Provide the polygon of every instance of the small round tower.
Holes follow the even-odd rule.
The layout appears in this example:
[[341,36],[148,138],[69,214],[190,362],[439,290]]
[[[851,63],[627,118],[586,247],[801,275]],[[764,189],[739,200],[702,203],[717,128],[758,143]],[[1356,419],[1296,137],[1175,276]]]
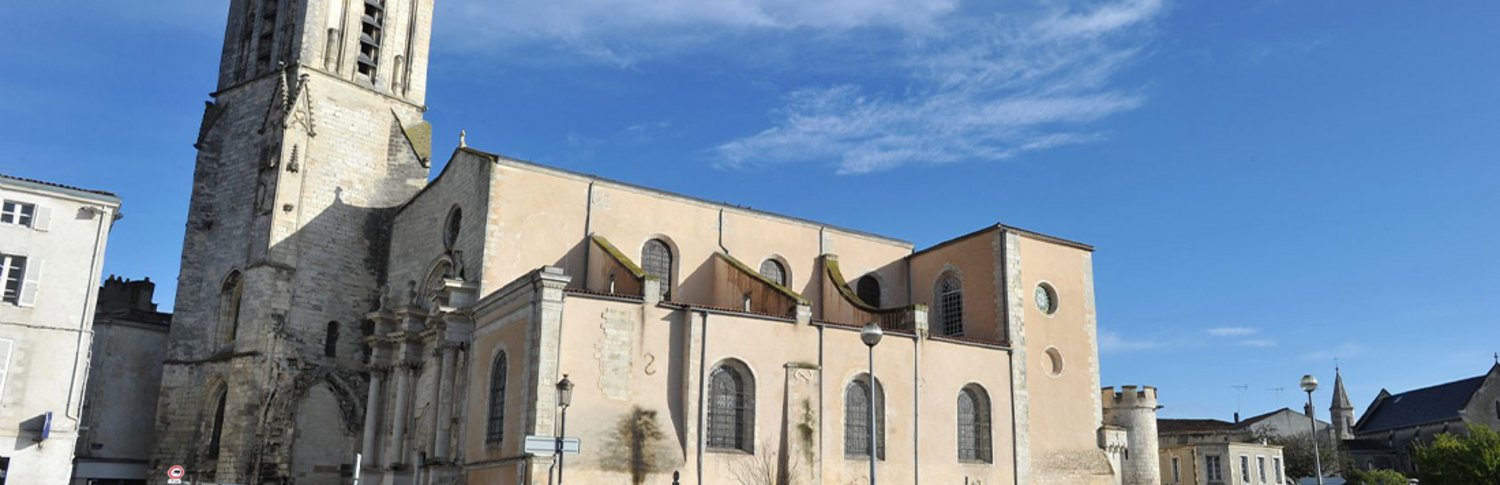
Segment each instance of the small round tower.
[[1102,389],[1104,425],[1120,427],[1126,430],[1128,447],[1119,471],[1122,485],[1156,485],[1161,483],[1157,427],[1157,390],[1153,387],[1121,386],[1118,391],[1112,387]]

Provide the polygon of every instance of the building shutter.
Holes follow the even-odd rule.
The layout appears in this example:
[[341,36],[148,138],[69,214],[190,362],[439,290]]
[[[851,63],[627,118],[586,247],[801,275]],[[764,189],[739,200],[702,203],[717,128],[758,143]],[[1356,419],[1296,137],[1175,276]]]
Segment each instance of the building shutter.
[[3,402],[3,397],[5,394],[5,385],[7,381],[9,364],[11,358],[12,350],[14,345],[12,340],[4,339],[0,339],[0,402]]
[[18,302],[19,306],[26,307],[34,307],[36,303],[39,291],[40,283],[43,267],[43,261],[39,259],[30,259],[27,263]]
[[52,217],[52,209],[49,207],[41,205],[37,205],[35,208],[35,213],[32,222],[32,229],[39,231],[49,231]]

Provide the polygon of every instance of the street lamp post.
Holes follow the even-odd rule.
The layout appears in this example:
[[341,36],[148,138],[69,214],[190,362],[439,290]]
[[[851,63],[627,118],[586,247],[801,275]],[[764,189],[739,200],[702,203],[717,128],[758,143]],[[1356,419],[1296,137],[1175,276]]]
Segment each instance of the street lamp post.
[[574,386],[571,380],[569,380],[567,374],[564,374],[562,379],[556,384],[558,405],[561,407],[560,428],[555,440],[555,451],[558,468],[558,478],[557,485],[561,485],[563,478],[564,446],[564,441],[566,433],[566,417],[567,409],[571,403],[572,391]]
[[873,354],[873,349],[883,337],[883,330],[876,322],[870,322],[861,329],[860,336],[861,340],[868,347],[869,379],[867,383],[869,411],[869,435],[870,468],[869,481],[870,485],[876,485],[877,437],[877,432],[875,392],[875,376]]
[[1311,431],[1311,436],[1314,448],[1315,464],[1315,473],[1317,485],[1323,485],[1323,478],[1321,466],[1321,460],[1318,440],[1319,438],[1316,427],[1315,412],[1312,395],[1314,391],[1318,388],[1318,382],[1316,378],[1309,374],[1302,377],[1300,385],[1301,389],[1306,392],[1308,397],[1307,404],[1307,411],[1310,423]]

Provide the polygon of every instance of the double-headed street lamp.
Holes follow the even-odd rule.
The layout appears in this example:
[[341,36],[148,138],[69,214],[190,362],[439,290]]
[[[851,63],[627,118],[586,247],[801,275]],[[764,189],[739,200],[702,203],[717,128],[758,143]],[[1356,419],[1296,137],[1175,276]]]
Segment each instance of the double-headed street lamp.
[[566,432],[566,417],[567,409],[571,403],[572,392],[574,385],[565,373],[562,379],[556,384],[558,405],[561,407],[560,428],[555,441],[555,451],[558,468],[558,476],[557,485],[561,485],[563,476],[564,447],[564,443]]
[[883,330],[876,322],[870,322],[861,329],[860,336],[861,340],[868,347],[869,379],[867,383],[869,411],[869,438],[870,470],[869,481],[870,485],[876,485],[877,438],[876,419],[875,384],[875,373],[873,363],[873,348],[879,343],[883,336]]
[[1323,480],[1319,447],[1319,436],[1316,425],[1315,412],[1312,395],[1318,388],[1318,382],[1316,378],[1309,374],[1302,377],[1300,384],[1301,389],[1305,391],[1308,397],[1306,409],[1310,421],[1312,442],[1314,448],[1316,484],[1323,485]]

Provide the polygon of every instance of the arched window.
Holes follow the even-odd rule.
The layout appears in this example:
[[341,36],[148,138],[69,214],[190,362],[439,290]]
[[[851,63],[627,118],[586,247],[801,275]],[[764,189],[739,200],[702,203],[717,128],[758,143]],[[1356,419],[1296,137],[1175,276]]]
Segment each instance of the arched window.
[[455,204],[450,210],[444,228],[442,241],[445,249],[452,249],[456,243],[462,227],[462,209]]
[[646,242],[642,250],[642,268],[647,275],[654,277],[660,282],[660,295],[663,300],[670,300],[670,289],[674,281],[672,277],[673,255],[669,245],[659,239],[653,239]]
[[767,259],[760,265],[759,272],[761,275],[778,285],[785,286],[788,284],[787,277],[787,273],[783,265],[778,261],[774,259]]
[[233,271],[225,279],[221,288],[220,301],[220,316],[218,330],[218,338],[221,345],[230,345],[236,340],[240,318],[241,303],[243,291],[243,283],[240,271]]
[[502,352],[495,359],[492,365],[490,380],[489,397],[489,411],[486,432],[486,443],[500,443],[503,438],[504,428],[505,394],[508,366],[506,355]]
[[943,277],[939,282],[936,289],[936,299],[939,312],[941,325],[940,330],[944,336],[962,336],[964,332],[963,320],[963,311],[962,288],[961,280],[956,276],[951,274]]
[[709,376],[708,447],[712,449],[740,450],[753,453],[754,405],[754,382],[746,367],[734,360],[718,365]]
[[324,355],[327,357],[336,357],[339,338],[340,327],[338,321],[330,321],[327,325],[325,336],[324,349]]
[[[846,457],[869,457],[871,450],[870,422],[871,394],[870,379],[868,374],[862,374],[849,384],[845,393],[845,414],[844,437]],[[885,411],[883,387],[877,378],[874,382],[873,404],[875,411],[875,451],[878,459],[885,459]]]
[[872,275],[865,275],[856,281],[856,294],[860,300],[869,305],[877,308],[881,306],[881,289],[879,281]]
[[220,455],[220,449],[222,441],[223,426],[225,417],[227,401],[227,389],[219,391],[215,414],[212,423],[212,427],[210,431],[210,440],[207,447],[208,459],[217,459]]
[[968,385],[960,391],[957,403],[957,417],[958,457],[960,461],[991,462],[991,433],[990,408],[986,391],[977,385]]

